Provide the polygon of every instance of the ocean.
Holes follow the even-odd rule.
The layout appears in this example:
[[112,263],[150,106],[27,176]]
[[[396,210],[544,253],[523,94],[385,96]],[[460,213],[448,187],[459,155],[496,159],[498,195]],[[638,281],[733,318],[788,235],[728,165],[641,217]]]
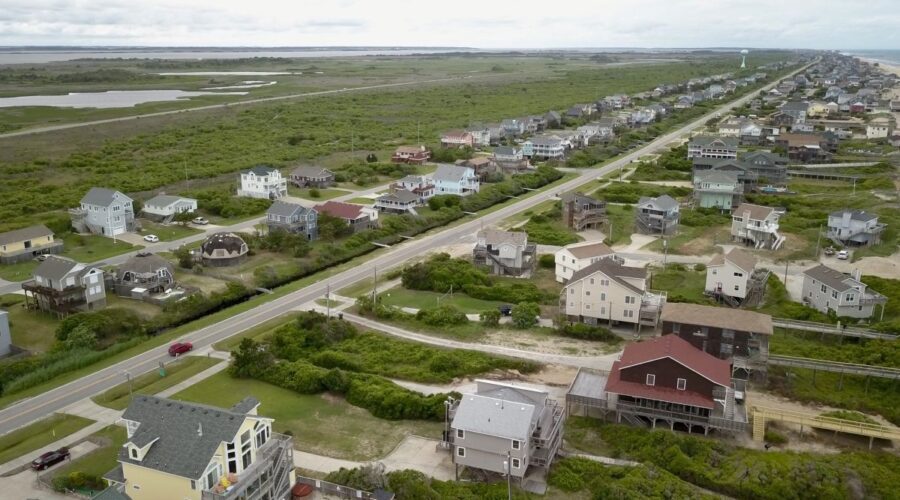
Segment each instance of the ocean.
[[900,50],[849,50],[847,51],[842,51],[842,53],[863,58],[871,59],[877,61],[896,66],[900,66]]

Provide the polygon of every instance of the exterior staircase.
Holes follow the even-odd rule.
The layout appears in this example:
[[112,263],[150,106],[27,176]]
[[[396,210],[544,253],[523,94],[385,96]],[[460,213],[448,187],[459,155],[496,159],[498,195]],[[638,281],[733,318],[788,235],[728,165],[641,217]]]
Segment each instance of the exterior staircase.
[[645,428],[649,428],[649,425],[644,420],[637,416],[627,413],[620,413],[621,419],[627,422],[632,425]]

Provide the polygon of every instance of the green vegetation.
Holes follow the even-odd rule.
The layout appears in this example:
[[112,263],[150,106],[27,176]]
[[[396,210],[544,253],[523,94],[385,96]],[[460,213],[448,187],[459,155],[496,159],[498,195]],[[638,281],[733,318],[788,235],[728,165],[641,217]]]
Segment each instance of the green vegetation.
[[195,356],[188,356],[166,364],[164,377],[155,371],[135,377],[132,381],[123,383],[104,392],[92,398],[95,403],[116,410],[124,410],[131,401],[131,393],[153,395],[171,387],[221,362],[221,359]]
[[631,236],[635,228],[635,208],[631,205],[607,205],[607,215],[611,225],[610,234],[606,236],[605,243],[609,245],[627,245],[631,243]]
[[0,308],[8,312],[8,316],[13,344],[34,353],[44,353],[51,349],[55,341],[54,333],[59,322],[52,314],[46,314],[31,310],[25,308],[25,296],[16,294],[0,295]]
[[[691,210],[681,210],[679,220],[679,226],[676,236],[667,238],[668,251],[673,254],[688,255],[703,255],[718,252],[719,248],[714,245],[718,242],[728,242],[730,238],[730,227],[731,215],[723,214],[715,209],[696,208]],[[660,252],[664,251],[662,240],[658,239],[645,248]]]
[[770,341],[770,349],[772,354],[819,359],[848,363],[863,364],[896,368],[900,366],[900,342],[889,340],[842,339],[834,336],[822,336],[818,334],[809,332],[792,332],[788,334],[775,334]]
[[505,303],[500,301],[491,301],[473,298],[463,293],[445,294],[436,292],[413,290],[397,287],[386,291],[379,294],[379,301],[386,306],[407,307],[418,309],[432,308],[438,305],[451,305],[466,313],[477,313],[487,309],[496,308]]
[[317,201],[323,201],[346,195],[352,192],[340,189],[310,188],[298,188],[291,184],[288,188],[288,194],[291,196]]
[[141,234],[144,235],[152,234],[157,236],[160,240],[165,242],[172,241],[202,233],[202,231],[184,224],[173,223],[164,225],[145,220],[141,220],[142,229]]
[[650,465],[634,467],[609,466],[587,458],[564,458],[553,466],[549,479],[549,485],[571,494],[581,493],[593,495],[589,498],[630,499],[668,499],[673,498],[714,499],[718,496],[707,493],[656,465]]
[[[127,440],[125,427],[110,425],[91,435],[89,439],[101,446],[85,455],[59,467],[52,472],[52,482],[55,488],[70,487],[74,486],[79,487],[78,483],[82,482],[80,487],[88,486],[92,482],[96,483],[98,479],[102,481],[102,476],[113,469],[118,465],[118,453]],[[91,491],[81,491],[89,495]]]
[[854,422],[879,425],[879,422],[859,412],[842,410],[836,410],[834,411],[824,412],[820,415],[821,417],[834,418]]
[[274,431],[292,434],[295,448],[312,453],[350,460],[380,460],[408,435],[436,438],[440,436],[442,424],[417,420],[384,420],[373,416],[366,411],[349,404],[342,398],[329,395],[306,395],[253,379],[232,378],[227,372],[222,372],[172,396],[177,399],[228,408],[247,396],[253,396],[261,402],[259,414],[274,419]]
[[650,288],[668,292],[668,302],[683,302],[712,305],[715,301],[704,294],[706,283],[706,271],[688,270],[685,265],[677,264],[670,264],[663,268],[654,268],[650,270]]
[[563,246],[580,241],[582,240],[575,231],[565,226],[562,222],[562,213],[561,208],[557,202],[553,207],[548,210],[532,215],[526,224],[522,227],[529,237],[529,242],[548,245]]
[[687,157],[687,146],[686,144],[662,153],[659,158],[653,161],[641,161],[635,171],[629,176],[629,180],[636,181],[691,181],[692,163]]
[[252,328],[213,344],[213,348],[220,351],[230,351],[238,346],[244,338],[250,338],[257,341],[261,341],[280,327],[295,320],[300,313],[290,312],[283,315],[260,324]]
[[0,437],[0,465],[34,451],[38,456],[37,450],[66,437],[95,422],[79,416],[64,414],[54,414],[46,418],[6,434]]
[[79,262],[95,262],[125,253],[143,248],[141,245],[133,245],[121,240],[95,235],[83,235],[70,233],[62,236],[64,243],[64,250],[63,255]]
[[740,499],[861,498],[893,498],[900,476],[900,458],[890,453],[848,452],[837,454],[823,454],[754,450],[737,447],[718,440],[660,430],[648,430],[628,426],[609,424],[583,417],[569,417],[566,427],[581,429],[580,433],[574,434],[567,432],[567,442],[576,448],[592,453],[594,446],[580,438],[585,435],[602,440],[604,452],[653,465],[697,486],[716,493]]
[[764,303],[760,309],[760,311],[771,315],[775,317],[826,323],[835,323],[836,319],[822,313],[817,310],[803,304],[792,301],[784,284],[775,273],[771,273],[768,279]]
[[667,194],[673,198],[683,198],[691,194],[691,188],[683,187],[672,187],[649,184],[642,184],[636,181],[625,182],[611,181],[608,186],[594,192],[592,196],[598,199],[613,203],[617,203],[636,204],[641,197],[656,197]]
[[0,265],[0,279],[16,282],[19,281],[25,281],[32,278],[32,273],[39,263],[38,261],[33,259],[13,264],[6,264]]

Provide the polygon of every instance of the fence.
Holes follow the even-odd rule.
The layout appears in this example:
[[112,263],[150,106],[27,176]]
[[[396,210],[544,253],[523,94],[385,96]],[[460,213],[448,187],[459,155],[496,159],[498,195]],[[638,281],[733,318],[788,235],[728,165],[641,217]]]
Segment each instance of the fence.
[[376,496],[373,493],[321,480],[297,475],[296,478],[296,483],[301,484],[306,484],[325,494],[341,498],[350,499],[375,500]]

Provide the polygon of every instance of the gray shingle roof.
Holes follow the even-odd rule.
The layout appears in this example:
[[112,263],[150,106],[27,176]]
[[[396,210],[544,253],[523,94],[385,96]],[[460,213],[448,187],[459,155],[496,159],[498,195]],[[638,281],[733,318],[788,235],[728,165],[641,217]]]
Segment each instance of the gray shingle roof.
[[853,279],[850,276],[820,264],[804,271],[804,275],[816,280],[839,292],[843,292],[852,288],[851,284],[847,282]]
[[307,178],[321,178],[330,177],[334,175],[331,171],[323,167],[315,166],[299,166],[293,170],[291,174],[293,176]]
[[129,201],[132,201],[132,199],[117,191],[106,188],[92,187],[81,200],[80,202],[84,204],[102,206],[109,206],[114,201],[116,193],[123,197]]
[[7,244],[49,236],[54,234],[50,229],[43,225],[35,225],[24,228],[6,232],[4,233],[0,233],[0,245]]
[[678,202],[670,196],[665,194],[655,198],[642,197],[639,201],[639,206],[652,205],[653,208],[664,211],[669,211],[678,207]]
[[267,165],[258,165],[242,172],[244,173],[249,173],[251,172],[258,176],[265,176],[277,170],[277,169],[271,166]]
[[470,432],[524,441],[528,439],[531,429],[531,424],[536,412],[535,405],[519,402],[506,401],[499,399],[479,395],[467,394],[462,397],[451,424],[453,429],[462,429]]
[[528,237],[526,232],[520,231],[515,232],[491,229],[485,229],[478,232],[477,237],[485,239],[485,244],[490,245],[498,245],[502,243],[508,243],[516,245],[526,245]]
[[839,210],[841,211],[836,211],[829,214],[830,217],[842,218],[844,213],[849,212],[851,220],[866,222],[878,218],[878,215],[872,213],[859,210]]
[[127,271],[140,275],[157,274],[159,270],[164,269],[168,271],[170,277],[174,277],[174,266],[168,261],[160,256],[149,253],[139,253],[130,258],[117,269],[116,273],[117,279],[122,279]]
[[573,284],[598,272],[600,272],[616,282],[634,292],[639,294],[645,292],[625,280],[625,278],[646,279],[646,268],[631,267],[620,265],[612,259],[601,259],[574,273],[568,283]]
[[50,255],[42,262],[38,266],[34,271],[33,275],[51,279],[55,281],[59,281],[80,264],[71,259],[65,257]]
[[130,458],[127,447],[120,449],[119,462],[131,463],[179,476],[194,479],[200,478],[221,443],[234,440],[246,417],[246,412],[220,409],[214,407],[144,395],[136,395],[122,416],[124,420],[134,421],[140,424],[128,442],[141,446],[153,442],[141,462]]
[[507,146],[496,147],[493,151],[495,155],[512,156],[516,154],[517,149],[513,147]]
[[394,200],[401,203],[409,203],[418,201],[419,196],[409,191],[405,190],[397,190],[392,193],[386,194],[378,197],[378,200]]
[[437,168],[433,176],[434,181],[455,182],[460,182],[465,177],[467,172],[471,170],[470,168],[457,166],[453,165],[441,164]]
[[310,209],[298,204],[281,201],[275,201],[269,208],[266,213],[269,215],[276,215],[284,217],[293,217],[299,213],[301,216],[306,214]]
[[692,138],[690,142],[692,146],[697,146],[708,147],[718,142],[723,146],[729,149],[737,149],[738,145],[738,139],[730,137],[702,136],[699,136]]
[[144,203],[145,205],[162,206],[168,206],[177,202],[181,200],[186,200],[197,201],[195,199],[180,196],[168,195],[158,195],[148,200]]

